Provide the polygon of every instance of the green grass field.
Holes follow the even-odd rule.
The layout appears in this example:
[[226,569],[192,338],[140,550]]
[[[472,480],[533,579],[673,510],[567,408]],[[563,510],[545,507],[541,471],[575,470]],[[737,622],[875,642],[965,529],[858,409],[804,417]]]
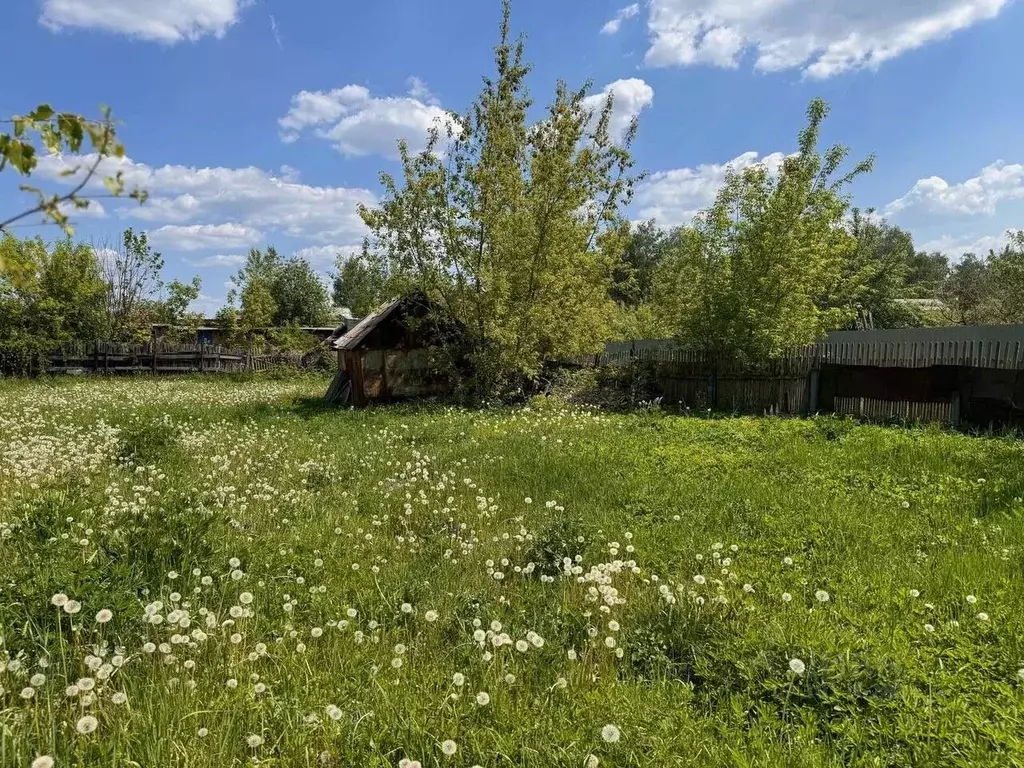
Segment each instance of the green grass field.
[[526,409],[479,412],[436,408],[328,410],[316,404],[326,380],[125,379],[0,385],[0,766],[154,767],[303,766],[1024,766],[1024,444],[1016,441],[816,420],[678,418],[654,413],[611,415],[545,404]]

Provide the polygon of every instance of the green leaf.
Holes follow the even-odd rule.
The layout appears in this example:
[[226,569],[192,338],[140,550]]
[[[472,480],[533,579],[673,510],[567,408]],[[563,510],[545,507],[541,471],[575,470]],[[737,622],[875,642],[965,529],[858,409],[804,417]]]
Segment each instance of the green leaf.
[[61,136],[51,123],[46,123],[42,128],[40,132],[40,136],[43,143],[47,150],[52,154],[56,154],[60,151],[61,145]]
[[118,172],[118,174],[114,176],[109,176],[104,178],[104,184],[113,196],[120,196],[124,190],[124,184],[122,176],[122,172]]
[[47,121],[51,119],[56,112],[47,104],[41,104],[36,109],[36,110],[29,115],[30,119],[40,122]]

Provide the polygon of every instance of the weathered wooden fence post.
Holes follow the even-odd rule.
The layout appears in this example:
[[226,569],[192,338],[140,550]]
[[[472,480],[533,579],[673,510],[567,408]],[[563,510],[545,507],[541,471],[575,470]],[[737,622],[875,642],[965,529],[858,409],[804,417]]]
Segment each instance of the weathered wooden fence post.
[[92,373],[97,373],[99,368],[99,342],[97,339],[94,343],[93,358]]
[[199,371],[200,373],[204,372],[205,352],[205,345],[201,344],[199,346]]
[[152,365],[151,363],[152,373],[155,375],[157,372],[157,345],[154,341],[152,344],[151,342],[152,354]]
[[820,405],[820,369],[814,367],[809,372],[809,381],[808,386],[809,390],[808,411],[809,415],[814,415],[819,411]]
[[955,391],[952,396],[951,400],[950,417],[950,422],[951,426],[956,427],[960,426],[961,416],[961,396],[959,391]]

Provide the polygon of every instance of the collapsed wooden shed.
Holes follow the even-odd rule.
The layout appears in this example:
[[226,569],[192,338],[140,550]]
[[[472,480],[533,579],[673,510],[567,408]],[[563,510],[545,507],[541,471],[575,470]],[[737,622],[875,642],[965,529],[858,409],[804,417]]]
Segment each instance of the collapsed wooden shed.
[[415,293],[388,302],[366,317],[332,345],[338,356],[338,371],[325,397],[328,402],[362,407],[373,403],[451,394],[454,390],[456,378],[454,369],[442,370],[441,361],[448,363],[455,358],[453,345],[461,343],[462,335],[453,324],[439,322],[428,299],[423,294]]

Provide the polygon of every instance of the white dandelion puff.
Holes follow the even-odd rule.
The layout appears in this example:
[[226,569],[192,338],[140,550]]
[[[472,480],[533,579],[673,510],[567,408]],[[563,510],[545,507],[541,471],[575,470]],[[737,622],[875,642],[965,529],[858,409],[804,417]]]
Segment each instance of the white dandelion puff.
[[612,724],[606,724],[601,731],[601,736],[604,741],[608,743],[615,743],[619,741],[621,737],[621,733],[618,727]]

